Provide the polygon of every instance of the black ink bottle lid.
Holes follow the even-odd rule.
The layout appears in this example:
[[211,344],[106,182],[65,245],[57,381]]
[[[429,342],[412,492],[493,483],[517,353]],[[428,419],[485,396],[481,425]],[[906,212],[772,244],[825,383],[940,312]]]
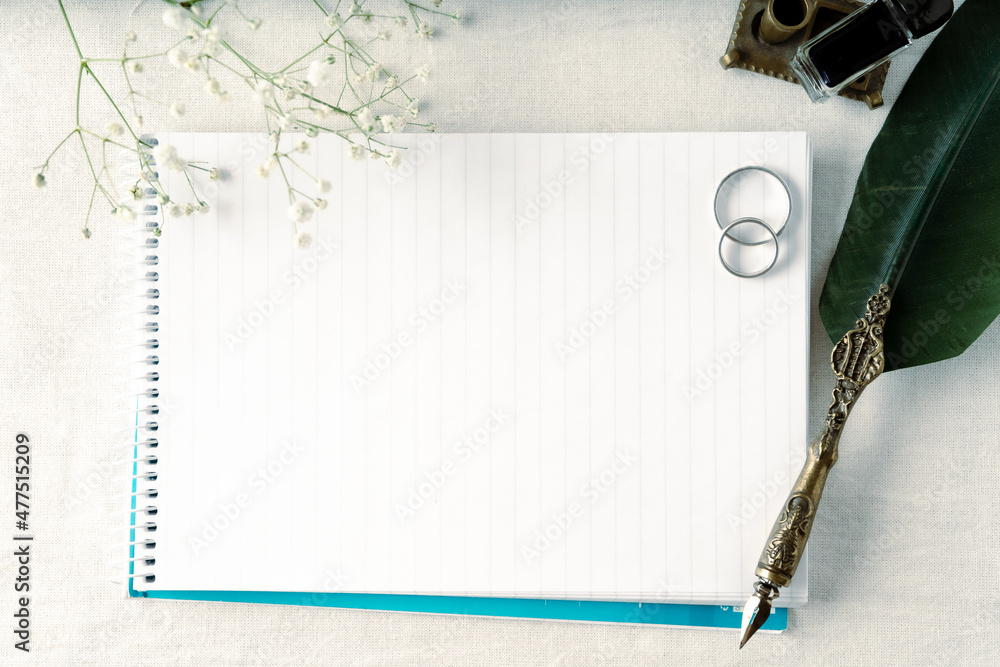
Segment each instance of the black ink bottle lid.
[[863,76],[907,47],[916,39],[931,33],[944,25],[951,16],[954,8],[952,0],[876,0],[847,16],[841,21],[801,46],[789,66],[814,101],[824,100]]

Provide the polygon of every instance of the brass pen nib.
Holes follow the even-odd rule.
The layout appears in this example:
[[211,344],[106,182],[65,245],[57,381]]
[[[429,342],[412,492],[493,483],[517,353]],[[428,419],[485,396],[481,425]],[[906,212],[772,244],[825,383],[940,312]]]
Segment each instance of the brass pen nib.
[[771,600],[779,596],[777,588],[772,584],[763,580],[759,580],[754,584],[755,592],[748,600],[744,608],[742,620],[742,634],[740,644],[740,650],[755,633],[767,620],[772,609]]

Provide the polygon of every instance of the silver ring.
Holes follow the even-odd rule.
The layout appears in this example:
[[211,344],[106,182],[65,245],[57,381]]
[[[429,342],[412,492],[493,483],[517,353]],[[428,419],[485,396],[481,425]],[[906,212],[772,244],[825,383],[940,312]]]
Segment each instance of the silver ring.
[[[728,224],[724,229],[719,241],[718,250],[719,259],[726,270],[734,276],[742,278],[755,278],[763,275],[775,266],[778,258],[779,250],[777,235],[771,227],[761,219],[752,217],[742,217]],[[758,245],[769,242],[768,240],[758,243],[751,244],[743,243],[728,234],[734,227],[745,223],[751,223],[760,225],[768,232],[774,244],[774,253],[769,264],[761,270],[753,273],[747,273],[736,270],[727,263],[722,252],[723,243],[727,238],[742,245]]]
[[[720,228],[726,228],[721,220],[718,213],[718,205],[719,197],[724,186],[731,178],[740,173],[753,170],[763,172],[772,176],[777,180],[784,190],[788,199],[788,212],[784,221],[780,227],[775,231],[771,229],[775,238],[781,234],[787,226],[791,216],[792,210],[792,200],[790,190],[785,180],[772,170],[761,166],[749,165],[737,169],[729,173],[719,184],[716,191],[713,206],[713,211],[716,220]],[[769,242],[766,240],[759,242],[747,242],[739,240],[730,236],[730,239],[742,245],[759,245]],[[762,221],[761,218],[755,218]]]

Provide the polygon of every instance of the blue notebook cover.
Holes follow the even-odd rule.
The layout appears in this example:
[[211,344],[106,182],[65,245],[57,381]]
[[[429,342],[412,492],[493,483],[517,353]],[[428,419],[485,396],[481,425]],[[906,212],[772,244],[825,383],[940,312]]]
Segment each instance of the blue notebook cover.
[[[136,591],[131,576],[128,580],[129,597],[140,598],[272,604],[361,609],[368,610],[570,621],[736,629],[740,627],[742,614],[733,607],[710,605],[642,603],[609,601],[588,601],[389,594],[326,592],[197,591],[185,590]],[[762,630],[781,631],[787,629],[787,608],[774,609]],[[131,503],[130,525],[135,526],[135,495]],[[129,565],[129,575],[135,575],[135,564],[133,560]],[[136,542],[134,527],[130,532],[130,542]],[[130,548],[130,559],[136,556],[134,543]],[[132,490],[136,492],[136,483],[133,479]],[[137,471],[133,464],[133,476]]]

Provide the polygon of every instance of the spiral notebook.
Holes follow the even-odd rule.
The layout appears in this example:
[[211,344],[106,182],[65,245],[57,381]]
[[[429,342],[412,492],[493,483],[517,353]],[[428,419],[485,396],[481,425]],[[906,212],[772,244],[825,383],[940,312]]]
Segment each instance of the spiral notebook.
[[[218,182],[196,169],[156,168],[169,193],[182,193],[190,176],[210,212],[165,219],[151,200],[139,242],[136,297],[137,405],[129,593],[134,596],[248,601],[543,618],[737,627],[761,547],[805,455],[808,385],[810,145],[804,133],[495,135],[392,135],[404,158],[394,169],[376,160],[353,161],[336,137],[321,137],[294,158],[301,168],[263,181],[254,171],[272,148],[263,135],[162,133],[155,138],[189,161],[221,167]],[[793,203],[775,268],[759,279],[736,279],[719,264],[720,230],[712,213],[715,188],[726,174],[749,163],[768,167],[788,181]],[[288,187],[327,202],[309,221],[292,225]],[[760,188],[739,191],[737,209],[785,207]],[[778,602],[795,607],[806,600],[807,564],[804,560],[794,584]],[[328,194],[316,194],[317,175],[333,184]],[[312,237],[308,248],[296,245],[296,230]],[[784,609],[766,627],[784,628]]]

